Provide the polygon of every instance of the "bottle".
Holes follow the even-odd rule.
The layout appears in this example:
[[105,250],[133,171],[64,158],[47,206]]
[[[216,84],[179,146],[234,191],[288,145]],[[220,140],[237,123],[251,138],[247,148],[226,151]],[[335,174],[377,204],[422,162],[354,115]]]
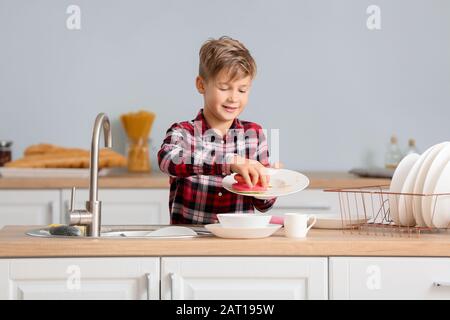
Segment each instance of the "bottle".
[[389,169],[395,169],[403,157],[403,155],[398,144],[397,136],[393,135],[392,134],[385,156],[385,167]]
[[412,153],[419,153],[417,147],[416,148],[416,143],[415,139],[409,139],[408,144],[408,148],[406,154],[407,155],[411,154]]

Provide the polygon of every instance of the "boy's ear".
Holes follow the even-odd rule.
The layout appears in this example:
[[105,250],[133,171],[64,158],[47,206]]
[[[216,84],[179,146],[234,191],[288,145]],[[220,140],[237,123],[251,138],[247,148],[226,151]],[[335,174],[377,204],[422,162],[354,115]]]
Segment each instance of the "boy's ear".
[[197,75],[196,81],[196,85],[197,89],[200,94],[204,94],[205,92],[205,83],[202,77],[198,76]]

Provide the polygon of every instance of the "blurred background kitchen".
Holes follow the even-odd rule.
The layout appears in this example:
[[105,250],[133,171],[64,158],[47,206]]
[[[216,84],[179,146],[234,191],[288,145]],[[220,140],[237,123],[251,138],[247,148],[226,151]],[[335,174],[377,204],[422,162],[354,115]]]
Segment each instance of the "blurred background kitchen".
[[[435,143],[449,139],[450,97],[450,2],[445,0],[357,0],[289,0],[269,1],[253,0],[224,2],[215,0],[170,1],[166,0],[138,1],[83,0],[69,1],[52,0],[32,1],[0,0],[0,139],[13,141],[13,159],[21,157],[28,145],[44,142],[69,147],[89,149],[94,118],[100,112],[106,112],[111,117],[115,150],[125,155],[127,137],[120,120],[122,114],[143,109],[156,114],[150,134],[151,142],[150,156],[153,163],[167,128],[174,122],[193,119],[202,104],[202,98],[196,91],[194,81],[198,71],[198,49],[207,38],[227,35],[242,41],[254,55],[258,66],[258,72],[247,108],[239,118],[258,122],[268,129],[280,129],[280,159],[287,168],[298,170],[348,170],[354,167],[384,166],[386,149],[393,133],[397,136],[399,146],[405,151],[410,138],[415,138],[420,152]],[[71,14],[65,11],[71,4],[81,8],[80,30],[71,30],[65,25]],[[366,23],[370,15],[366,11],[371,4],[380,7],[381,29],[369,30]]]

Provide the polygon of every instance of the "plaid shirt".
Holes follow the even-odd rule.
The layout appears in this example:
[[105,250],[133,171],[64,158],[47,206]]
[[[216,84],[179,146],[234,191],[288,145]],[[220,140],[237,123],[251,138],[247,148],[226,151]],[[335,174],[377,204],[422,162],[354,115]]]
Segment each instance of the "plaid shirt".
[[262,212],[269,210],[277,199],[262,200],[229,192],[222,187],[222,181],[224,176],[231,174],[230,165],[227,160],[230,155],[237,154],[249,159],[257,160],[265,166],[269,166],[267,141],[261,127],[257,124],[246,121],[242,121],[236,118],[225,137],[212,130],[203,115],[202,108],[194,120],[176,123],[169,128],[158,155],[159,166],[162,171],[170,175],[170,186],[169,207],[172,224],[201,224],[217,222],[216,213],[253,213],[255,208]]

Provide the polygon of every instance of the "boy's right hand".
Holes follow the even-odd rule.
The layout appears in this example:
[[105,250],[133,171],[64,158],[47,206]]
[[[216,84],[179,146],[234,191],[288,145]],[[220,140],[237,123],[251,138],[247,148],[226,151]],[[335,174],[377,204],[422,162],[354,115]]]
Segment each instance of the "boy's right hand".
[[267,188],[268,184],[267,181],[267,177],[266,168],[259,162],[255,160],[244,158],[238,155],[234,155],[231,159],[230,167],[231,171],[241,175],[245,181],[248,186],[252,187],[258,183],[258,181],[262,181],[261,182],[262,187]]

